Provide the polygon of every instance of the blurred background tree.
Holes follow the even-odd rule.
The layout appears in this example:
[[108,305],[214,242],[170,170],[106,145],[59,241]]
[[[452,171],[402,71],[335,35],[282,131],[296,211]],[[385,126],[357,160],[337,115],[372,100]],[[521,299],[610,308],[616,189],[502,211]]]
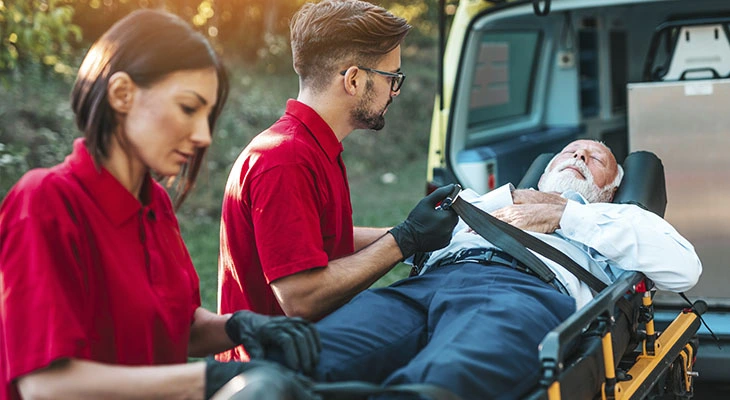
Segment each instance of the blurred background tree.
[[71,61],[82,36],[80,27],[72,23],[74,8],[63,0],[55,0],[7,1],[0,0],[0,36],[2,40],[0,48],[0,73],[16,72],[23,68],[39,65],[52,69],[58,73],[72,73],[72,69],[67,63]]
[[[138,8],[164,8],[183,17],[209,38],[223,56],[231,74],[231,90],[228,103],[221,117],[196,188],[178,213],[183,233],[201,278],[201,292],[205,306],[214,310],[220,207],[227,176],[233,161],[253,136],[269,126],[283,113],[286,100],[297,96],[298,80],[291,66],[288,23],[292,15],[306,0],[0,0],[0,201],[21,175],[30,169],[58,164],[71,150],[73,139],[79,136],[69,102],[69,94],[77,68],[90,44],[119,19]],[[408,20],[414,28],[406,39],[402,51],[402,67],[409,79],[389,110],[383,131],[356,133],[347,138],[343,155],[348,166],[355,224],[360,225],[389,226],[399,222],[423,194],[425,186],[425,164],[433,103],[436,86],[438,0],[371,0]],[[451,11],[457,0],[449,0]],[[383,282],[397,279],[402,273]]]
[[[0,102],[0,196],[4,196],[12,183],[27,169],[59,162],[70,148],[69,139],[75,136],[73,117],[67,107],[67,94],[79,63],[89,45],[115,22],[135,9],[147,7],[164,8],[183,17],[208,36],[225,58],[234,76],[240,75],[239,85],[250,86],[262,80],[252,77],[257,74],[281,75],[295,79],[292,71],[288,38],[288,24],[291,16],[306,0],[0,0],[0,89],[4,95]],[[403,53],[404,65],[411,59],[421,72],[411,71],[406,89],[398,102],[417,108],[430,107],[424,100],[422,90],[433,91],[438,7],[437,0],[378,0],[374,1],[406,19],[415,27],[407,38]],[[419,130],[415,146],[397,146],[405,158],[412,158],[427,145],[426,130]],[[374,152],[394,146],[379,146],[364,139],[362,145]],[[381,156],[386,166],[393,165],[395,154],[386,152]],[[408,136],[399,131],[392,144],[411,141]],[[272,114],[264,119],[274,118],[281,110],[280,106],[271,108]],[[296,87],[286,88],[289,98],[296,95]],[[429,121],[429,111],[417,114]],[[255,110],[250,119],[261,120]],[[406,124],[397,128],[407,129],[412,125]],[[451,10],[456,0],[449,0]],[[256,90],[246,86],[245,90]]]

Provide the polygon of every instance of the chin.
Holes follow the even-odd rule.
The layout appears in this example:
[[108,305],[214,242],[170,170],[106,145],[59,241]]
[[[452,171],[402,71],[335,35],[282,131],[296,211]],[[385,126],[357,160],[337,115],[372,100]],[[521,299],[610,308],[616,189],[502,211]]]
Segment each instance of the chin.
[[163,168],[153,168],[153,169],[158,175],[166,177],[176,176],[180,173],[182,169],[182,165],[177,165],[175,166],[166,166]]

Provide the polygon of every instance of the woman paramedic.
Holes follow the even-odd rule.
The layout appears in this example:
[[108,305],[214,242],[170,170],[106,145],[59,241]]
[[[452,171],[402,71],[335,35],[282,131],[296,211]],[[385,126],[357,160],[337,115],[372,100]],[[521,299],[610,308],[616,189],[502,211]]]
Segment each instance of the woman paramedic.
[[208,41],[177,16],[162,11],[140,10],[119,21],[91,47],[81,66],[70,98],[83,138],[75,140],[72,153],[59,166],[27,172],[5,198],[0,209],[0,399],[35,398],[209,398],[232,377],[244,371],[267,371],[304,393],[307,388],[274,363],[256,360],[249,363],[219,363],[210,359],[187,363],[188,356],[203,357],[243,344],[254,359],[270,350],[283,353],[287,366],[310,371],[318,357],[319,343],[316,331],[304,320],[268,317],[246,312],[221,316],[200,308],[199,281],[183,241],[169,196],[151,175],[175,180],[178,206],[194,183],[204,152],[211,142],[212,129],[226,99],[228,88],[225,70]]

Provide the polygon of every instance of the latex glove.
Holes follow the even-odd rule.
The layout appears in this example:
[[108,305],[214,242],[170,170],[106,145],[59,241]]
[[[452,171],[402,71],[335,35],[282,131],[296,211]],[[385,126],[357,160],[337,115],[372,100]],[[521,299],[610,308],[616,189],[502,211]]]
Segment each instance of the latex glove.
[[458,215],[452,210],[436,209],[437,204],[446,198],[454,189],[454,184],[439,188],[421,200],[409,214],[406,220],[389,231],[394,237],[404,257],[407,258],[417,252],[427,252],[437,250],[446,246],[450,242],[453,230],[458,221]]
[[[307,378],[272,362],[260,360],[256,360],[248,362],[217,362],[212,357],[206,359],[205,386],[205,399],[269,400],[321,400],[320,396],[316,395],[312,390],[313,382]],[[241,380],[226,386],[226,384],[240,374],[243,374]]]
[[267,316],[243,310],[234,313],[225,325],[225,330],[230,339],[235,343],[243,345],[251,359],[261,359],[272,353],[277,354],[282,352],[285,365],[294,370],[301,370],[308,374],[312,372],[319,360],[321,345],[318,332],[312,324],[301,318],[291,318],[283,316]]

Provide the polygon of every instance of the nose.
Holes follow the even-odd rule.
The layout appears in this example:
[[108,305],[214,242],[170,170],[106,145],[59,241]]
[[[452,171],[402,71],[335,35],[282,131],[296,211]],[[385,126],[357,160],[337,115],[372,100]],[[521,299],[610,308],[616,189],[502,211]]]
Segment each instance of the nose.
[[204,148],[210,146],[212,139],[210,127],[207,118],[202,118],[195,124],[191,138],[196,147],[200,148]]
[[579,149],[574,151],[573,158],[578,158],[582,160],[584,162],[586,162],[587,156],[586,151],[583,149]]

